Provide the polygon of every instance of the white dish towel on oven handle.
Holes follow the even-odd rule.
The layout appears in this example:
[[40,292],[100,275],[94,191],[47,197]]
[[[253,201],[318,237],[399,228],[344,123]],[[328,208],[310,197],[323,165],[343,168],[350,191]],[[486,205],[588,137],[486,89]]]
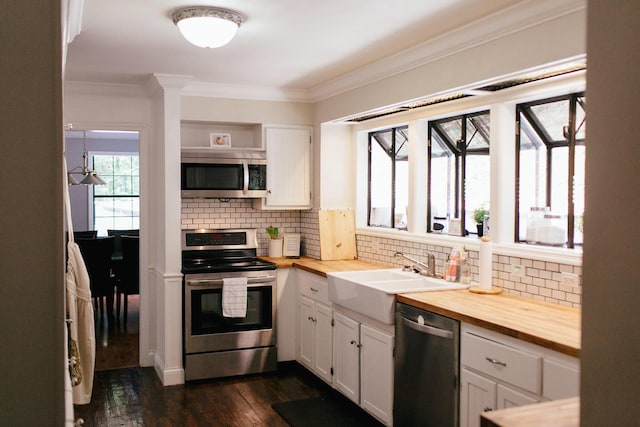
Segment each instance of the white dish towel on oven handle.
[[222,299],[222,304],[223,316],[226,317],[241,318],[246,317],[247,307],[247,277],[234,277],[232,278],[223,278]]

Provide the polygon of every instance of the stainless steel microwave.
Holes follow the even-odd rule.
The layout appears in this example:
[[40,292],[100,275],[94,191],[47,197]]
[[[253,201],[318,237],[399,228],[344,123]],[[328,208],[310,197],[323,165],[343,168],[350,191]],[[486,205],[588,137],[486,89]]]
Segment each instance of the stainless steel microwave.
[[183,149],[181,153],[181,197],[186,198],[261,198],[266,197],[266,152],[259,150],[245,150],[217,149]]

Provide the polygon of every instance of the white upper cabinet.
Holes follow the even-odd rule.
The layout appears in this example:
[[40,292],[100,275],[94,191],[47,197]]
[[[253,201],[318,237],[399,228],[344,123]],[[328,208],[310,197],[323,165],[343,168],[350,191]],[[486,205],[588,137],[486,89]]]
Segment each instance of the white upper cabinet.
[[311,209],[311,128],[305,127],[288,127],[264,126],[264,144],[266,149],[267,163],[267,199],[256,199],[253,204],[255,209]]

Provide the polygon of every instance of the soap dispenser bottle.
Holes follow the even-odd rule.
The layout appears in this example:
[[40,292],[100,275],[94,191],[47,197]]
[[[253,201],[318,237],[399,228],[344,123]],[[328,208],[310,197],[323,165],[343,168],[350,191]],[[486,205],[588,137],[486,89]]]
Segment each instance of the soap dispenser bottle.
[[447,274],[446,280],[452,282],[458,282],[460,279],[460,252],[455,247],[451,252]]

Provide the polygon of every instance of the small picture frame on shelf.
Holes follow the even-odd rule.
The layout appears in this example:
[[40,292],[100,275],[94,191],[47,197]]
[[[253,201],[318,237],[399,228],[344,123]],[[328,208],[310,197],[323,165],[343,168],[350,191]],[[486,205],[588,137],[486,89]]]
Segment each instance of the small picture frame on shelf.
[[231,148],[231,138],[230,134],[226,133],[210,133],[210,146],[216,148]]

